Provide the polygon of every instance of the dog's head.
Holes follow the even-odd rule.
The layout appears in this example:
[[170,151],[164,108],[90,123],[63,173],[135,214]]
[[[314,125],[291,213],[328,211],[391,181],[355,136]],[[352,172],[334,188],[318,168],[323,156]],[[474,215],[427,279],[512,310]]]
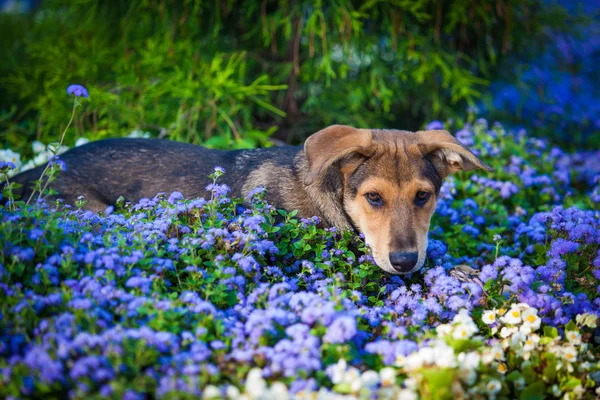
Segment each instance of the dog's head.
[[356,129],[348,126],[334,125],[318,132],[307,139],[304,148],[308,163],[307,182],[317,184],[321,189],[335,192],[343,203],[343,211],[358,230],[364,234],[366,243],[371,247],[373,256],[378,266],[389,273],[400,274],[413,272],[421,268],[425,260],[430,220],[436,206],[443,177],[460,170],[467,171],[479,168],[489,171],[493,170],[477,158],[447,131],[437,130],[413,132],[390,130]]

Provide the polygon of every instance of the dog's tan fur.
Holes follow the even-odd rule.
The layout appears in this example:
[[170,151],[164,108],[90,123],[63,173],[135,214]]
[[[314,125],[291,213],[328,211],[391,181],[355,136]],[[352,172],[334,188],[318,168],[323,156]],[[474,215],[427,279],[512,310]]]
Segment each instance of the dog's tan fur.
[[[418,252],[418,260],[411,272],[418,270],[425,261],[427,238],[431,217],[436,208],[441,180],[449,174],[461,170],[471,170],[477,168],[490,169],[457,141],[447,131],[425,131],[413,133],[404,131],[355,129],[347,126],[332,126],[313,135],[306,141],[303,153],[298,154],[295,161],[295,170],[266,163],[250,173],[243,187],[244,194],[257,186],[263,186],[275,193],[280,206],[289,209],[297,209],[302,216],[320,215],[327,224],[344,228],[354,228],[363,233],[377,264],[384,270],[391,273],[398,273],[389,260],[390,252]],[[384,205],[378,208],[372,206],[365,197],[368,192],[381,195]],[[430,199],[421,207],[415,205],[415,197],[418,191],[430,193]],[[352,186],[360,167],[362,177],[359,183]],[[338,179],[342,182],[331,182]]]

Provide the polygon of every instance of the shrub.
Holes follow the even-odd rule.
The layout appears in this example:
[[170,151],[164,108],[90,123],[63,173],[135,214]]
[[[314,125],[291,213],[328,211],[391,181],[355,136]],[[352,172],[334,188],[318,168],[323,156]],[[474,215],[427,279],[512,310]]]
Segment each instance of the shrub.
[[564,14],[538,0],[484,1],[333,1],[199,1],[170,2],[93,0],[82,2],[44,1],[33,15],[2,15],[2,54],[0,97],[0,125],[10,149],[28,153],[23,138],[48,142],[64,126],[65,104],[54,96],[68,82],[87,81],[94,103],[78,116],[68,136],[70,145],[81,136],[95,139],[122,135],[135,129],[178,140],[222,148],[264,145],[276,126],[286,129],[278,137],[293,142],[333,122],[373,127],[391,125],[417,129],[426,117],[447,117],[463,110],[465,104],[474,104],[494,73],[499,58],[538,46],[543,28],[557,26]]

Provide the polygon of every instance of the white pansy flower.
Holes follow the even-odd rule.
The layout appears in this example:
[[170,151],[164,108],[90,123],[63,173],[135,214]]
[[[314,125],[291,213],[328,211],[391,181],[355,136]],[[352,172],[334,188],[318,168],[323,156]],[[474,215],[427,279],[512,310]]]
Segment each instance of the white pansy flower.
[[468,385],[470,386],[474,384],[477,380],[477,374],[475,370],[471,369],[461,369],[460,371],[460,375],[459,375],[464,382]]
[[529,352],[533,351],[540,340],[539,336],[535,334],[532,334],[526,339],[523,345],[523,351],[528,352]]
[[503,349],[499,346],[496,345],[492,347],[492,353],[495,360],[499,360],[501,361],[505,360],[505,354]]
[[240,396],[240,392],[238,388],[236,386],[232,385],[228,385],[225,392],[227,398],[232,400],[234,399],[238,399]]
[[46,151],[47,148],[46,145],[41,142],[36,140],[32,144],[32,149],[35,154],[40,153]]
[[9,175],[11,175],[15,174],[15,171],[20,169],[22,165],[21,158],[20,154],[13,151],[9,149],[4,149],[0,150],[0,161],[9,162],[13,163],[15,166],[15,170],[9,171]]
[[286,400],[289,398],[288,389],[286,385],[284,383],[280,382],[274,382],[271,386],[266,397],[281,400]]
[[379,371],[381,382],[383,386],[393,385],[395,383],[397,374],[395,369],[390,367],[385,367]]
[[80,138],[78,138],[75,143],[75,147],[77,147],[81,146],[90,142],[90,140],[86,138],[82,137]]
[[502,374],[505,374],[507,372],[508,368],[506,364],[504,363],[499,363],[497,369],[498,372]]
[[526,384],[524,377],[520,377],[514,381],[514,385],[517,390],[519,390],[519,391],[524,389]]
[[205,388],[203,392],[203,398],[210,399],[212,399],[221,398],[221,394],[219,388],[213,385],[208,384]]
[[518,324],[522,322],[521,313],[521,309],[514,305],[508,310],[508,312],[500,318],[502,322],[506,323],[507,324],[514,325]]
[[460,364],[461,368],[470,369],[476,369],[478,368],[482,358],[477,352],[471,352],[467,353],[460,353],[457,358]]
[[513,333],[517,332],[517,328],[511,328],[504,326],[500,331],[500,337],[505,338],[506,338],[510,337]]
[[418,398],[417,394],[412,390],[408,389],[401,389],[398,393],[397,399],[400,400],[417,400]]
[[441,368],[450,368],[456,366],[456,360],[454,350],[450,347],[446,345],[441,345],[443,346],[438,346],[434,349],[436,356],[434,360],[436,365]]
[[493,310],[485,310],[482,316],[482,320],[485,324],[489,325],[496,322],[496,312]]
[[575,394],[576,398],[581,398],[585,393],[585,389],[581,386],[583,385],[578,385],[574,388],[573,389],[573,394]]
[[575,331],[566,331],[565,335],[568,341],[571,343],[575,345],[577,345],[581,343],[581,335],[579,332]]
[[454,328],[452,336],[456,339],[467,339],[471,337],[474,332],[472,331],[472,327],[466,324],[460,324]]
[[572,346],[564,346],[562,350],[562,355],[564,359],[570,362],[573,362],[577,360],[577,350]]
[[266,383],[262,376],[262,370],[258,368],[253,368],[247,373],[245,388],[248,395],[252,398],[259,398],[265,393],[266,389]]
[[540,328],[541,324],[541,319],[537,314],[537,310],[533,308],[529,308],[523,311],[521,316],[523,321],[523,325],[529,328],[534,331]]
[[360,378],[362,385],[368,387],[372,387],[378,385],[380,381],[380,377],[378,373],[372,370],[367,370],[361,374]]
[[494,379],[487,382],[486,386],[486,390],[488,394],[493,395],[497,393],[501,390],[502,387],[500,382],[499,381]]
[[328,368],[328,372],[331,376],[330,377],[331,379],[334,384],[338,384],[342,382],[345,374],[346,373],[347,365],[346,360],[342,358],[335,364],[329,367]]
[[437,330],[438,337],[443,337],[451,334],[453,329],[452,328],[449,324],[441,324],[436,327],[436,332]]

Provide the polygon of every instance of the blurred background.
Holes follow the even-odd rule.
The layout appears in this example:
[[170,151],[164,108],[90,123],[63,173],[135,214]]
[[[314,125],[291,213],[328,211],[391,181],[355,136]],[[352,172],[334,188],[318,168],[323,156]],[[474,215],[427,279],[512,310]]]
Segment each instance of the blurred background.
[[507,125],[526,127],[533,136],[542,136],[569,149],[600,147],[600,82],[597,67],[600,63],[599,0],[345,0],[154,0],[124,1],[102,0],[0,0],[0,147],[9,148],[29,159],[34,141],[55,142],[66,125],[72,104],[64,91],[70,83],[82,84],[90,90],[90,100],[80,109],[65,141],[71,147],[77,140],[132,135],[162,137],[219,148],[251,147],[285,143],[297,144],[322,127],[335,122],[373,128],[420,129],[433,120],[461,122],[483,116]]

